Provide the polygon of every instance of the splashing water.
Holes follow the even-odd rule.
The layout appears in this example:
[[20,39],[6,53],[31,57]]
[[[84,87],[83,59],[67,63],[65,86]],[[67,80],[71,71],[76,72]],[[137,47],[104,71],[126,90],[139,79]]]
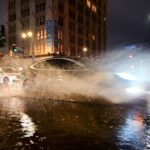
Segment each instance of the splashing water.
[[[110,52],[106,55],[105,59],[91,59],[86,62],[94,71],[88,73],[87,72],[85,76],[79,77],[74,76],[59,70],[52,72],[56,78],[51,78],[50,75],[38,73],[36,77],[32,78],[32,82],[28,85],[27,89],[20,86],[13,86],[5,88],[2,86],[0,87],[3,91],[2,96],[5,93],[6,96],[15,94],[21,96],[37,98],[45,98],[54,99],[61,100],[59,99],[68,100],[79,100],[84,99],[84,101],[101,100],[103,99],[110,102],[117,103],[124,102],[132,98],[131,95],[127,94],[125,90],[124,85],[117,80],[116,81],[115,74],[117,72],[128,72],[140,75],[140,80],[144,75],[144,79],[149,80],[146,76],[149,72],[149,66],[148,68],[149,60],[149,54],[145,53],[140,53],[139,49],[136,51],[125,51],[121,52],[117,51]],[[22,67],[24,68],[24,72],[30,76],[30,66],[33,62],[29,59],[17,58],[6,56],[0,61],[0,66]],[[128,57],[131,56],[131,52],[133,53],[133,57]],[[59,75],[61,71],[61,75],[57,76]]]

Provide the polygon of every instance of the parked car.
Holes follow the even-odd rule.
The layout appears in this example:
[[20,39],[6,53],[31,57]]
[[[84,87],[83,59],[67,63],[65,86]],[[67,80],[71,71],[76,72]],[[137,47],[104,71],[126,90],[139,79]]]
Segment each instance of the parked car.
[[16,68],[8,67],[0,67],[0,83],[2,84],[11,85],[16,82],[20,82],[21,80],[22,73],[20,72],[23,71],[19,69],[19,70],[14,69]]

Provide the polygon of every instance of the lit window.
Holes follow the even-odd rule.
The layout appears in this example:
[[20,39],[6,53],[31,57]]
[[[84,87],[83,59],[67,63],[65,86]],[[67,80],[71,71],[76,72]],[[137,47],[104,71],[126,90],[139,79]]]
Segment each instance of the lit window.
[[63,48],[62,44],[61,43],[60,48],[62,52]]
[[97,9],[95,5],[93,3],[92,7],[92,11],[96,13]]
[[40,45],[41,44],[37,43],[37,52],[40,53]]
[[44,39],[46,39],[46,29],[44,29]]
[[58,30],[58,38],[61,39],[61,32],[62,31]]
[[41,39],[40,38],[40,34],[41,33],[37,32],[37,40]]
[[58,38],[62,40],[63,37],[62,32],[61,30],[58,30]]
[[41,30],[41,39],[43,39],[43,30]]
[[92,40],[96,41],[94,40],[96,39],[94,33],[92,36]]
[[45,51],[46,47],[46,45],[47,44],[43,43],[43,51]]
[[90,9],[91,5],[91,1],[89,0],[87,0],[87,5]]

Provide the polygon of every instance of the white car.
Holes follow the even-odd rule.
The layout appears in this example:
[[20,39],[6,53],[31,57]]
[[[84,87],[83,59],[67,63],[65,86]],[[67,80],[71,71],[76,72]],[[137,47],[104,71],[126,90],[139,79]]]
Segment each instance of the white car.
[[16,69],[9,67],[0,67],[0,84],[3,84],[12,85],[13,83],[21,81],[21,72],[16,70]]

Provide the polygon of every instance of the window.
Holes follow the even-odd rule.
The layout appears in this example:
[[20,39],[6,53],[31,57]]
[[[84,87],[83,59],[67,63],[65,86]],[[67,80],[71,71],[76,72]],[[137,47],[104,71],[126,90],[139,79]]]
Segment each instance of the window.
[[41,2],[43,3],[36,4],[36,13],[39,12],[45,11],[46,9],[46,2]]
[[78,33],[81,35],[83,35],[83,32],[84,28],[83,27],[79,25],[78,28]]
[[22,23],[22,30],[26,30],[29,29],[29,20],[23,20]]
[[72,34],[71,33],[69,39],[70,37],[70,42],[71,44],[75,44],[75,36]]
[[16,20],[16,13],[15,12],[9,15],[9,21],[13,21]]
[[45,40],[46,38],[46,29],[44,29],[44,35],[43,36]]
[[97,9],[95,5],[93,3],[92,7],[92,11],[96,13],[97,11]]
[[46,43],[43,43],[43,53],[45,51],[46,47]]
[[63,17],[59,16],[58,21],[59,26],[63,26]]
[[21,17],[28,17],[30,12],[30,9],[28,8],[21,11]]
[[40,29],[42,30],[37,31],[36,35],[37,39],[38,40],[42,39],[46,39],[46,30],[44,29]]
[[40,32],[37,32],[37,40],[41,39],[40,38]]
[[84,66],[81,64],[79,64],[73,61],[65,59],[53,58],[55,59],[50,59],[40,62],[33,66],[36,68],[43,69],[55,69],[68,70],[72,70],[83,69]]
[[72,70],[81,68],[83,67],[74,62],[70,60],[65,59],[61,59],[57,58],[59,59],[55,58],[57,59],[52,59],[46,60],[46,63],[50,66],[60,69],[65,70]]
[[78,15],[78,22],[81,24],[83,24],[83,15]]
[[9,45],[11,45],[15,43],[16,43],[16,36],[10,36],[9,39]]
[[76,3],[76,0],[69,0],[69,4],[73,6],[74,7]]
[[16,24],[12,25],[9,25],[9,33],[12,34],[10,33],[15,33],[16,31]]
[[16,5],[16,1],[14,0],[9,0],[8,4],[8,8],[11,9],[15,9]]
[[64,7],[63,3],[59,2],[58,7],[59,12],[63,12],[64,11]]
[[38,16],[36,19],[36,26],[46,25],[45,24],[45,16]]
[[95,41],[96,39],[96,37],[94,33],[92,36],[92,40]]
[[89,0],[87,0],[86,3],[89,8],[91,7],[91,1]]
[[21,5],[29,3],[29,0],[21,0],[21,4],[23,4]]
[[69,30],[76,32],[75,31],[75,24],[73,22],[69,22]]
[[69,17],[74,20],[75,20],[75,11],[74,11],[70,9],[69,12]]

